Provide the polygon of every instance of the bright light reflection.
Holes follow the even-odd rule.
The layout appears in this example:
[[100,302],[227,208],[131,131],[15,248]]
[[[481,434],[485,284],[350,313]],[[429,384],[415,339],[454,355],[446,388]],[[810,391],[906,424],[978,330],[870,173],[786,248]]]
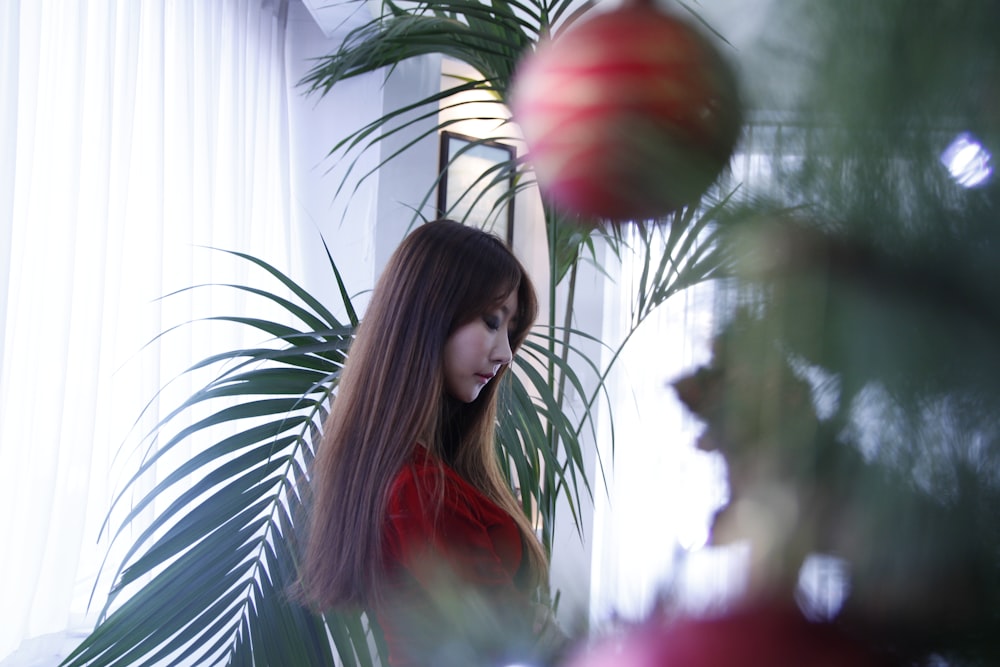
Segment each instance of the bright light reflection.
[[968,133],[962,133],[941,153],[941,161],[958,184],[967,188],[971,188],[984,184],[992,174],[991,155],[975,137]]
[[850,586],[846,563],[841,559],[832,556],[820,554],[811,554],[805,560],[800,570],[796,596],[799,606],[807,617],[813,620],[827,621],[833,619],[841,609],[849,592]]

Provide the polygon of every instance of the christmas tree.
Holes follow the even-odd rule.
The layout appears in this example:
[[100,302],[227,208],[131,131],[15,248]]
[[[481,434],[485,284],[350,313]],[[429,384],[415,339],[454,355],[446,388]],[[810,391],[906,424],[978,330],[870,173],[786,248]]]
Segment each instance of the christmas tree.
[[[745,599],[717,618],[657,620],[610,653],[590,653],[577,664],[691,665],[867,664],[972,666],[1000,664],[1000,280],[1000,187],[990,165],[1000,140],[1000,4],[992,0],[819,0],[770,3],[759,50],[742,56],[748,116],[745,138],[770,155],[766,190],[748,181],[741,204],[730,208],[724,242],[734,270],[732,307],[716,339],[712,362],[677,380],[675,387],[684,404],[706,424],[700,447],[721,452],[727,463],[731,498],[713,522],[714,543],[744,540],[751,545],[750,584]],[[811,619],[795,603],[796,581],[805,558],[817,554],[834,557],[845,565],[844,602],[831,618]]]

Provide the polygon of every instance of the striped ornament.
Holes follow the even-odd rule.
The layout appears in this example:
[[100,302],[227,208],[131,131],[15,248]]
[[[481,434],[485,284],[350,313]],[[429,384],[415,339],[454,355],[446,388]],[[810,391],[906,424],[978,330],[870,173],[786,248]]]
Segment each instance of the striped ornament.
[[640,0],[588,19],[543,42],[519,63],[511,92],[511,107],[515,120],[521,125],[542,194],[559,209],[578,215],[616,221],[658,218],[698,199],[729,162],[743,121],[735,75],[712,44],[689,24]]

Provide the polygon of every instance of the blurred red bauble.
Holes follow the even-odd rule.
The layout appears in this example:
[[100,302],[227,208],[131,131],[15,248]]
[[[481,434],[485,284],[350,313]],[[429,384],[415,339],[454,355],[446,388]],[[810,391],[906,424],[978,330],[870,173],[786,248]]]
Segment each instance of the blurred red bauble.
[[777,603],[755,603],[717,617],[680,619],[663,625],[650,622],[624,635],[602,643],[576,656],[568,662],[567,667],[892,667],[894,663],[843,633],[833,624],[809,622],[794,606]]
[[729,162],[741,128],[742,115],[735,75],[711,43],[692,26],[640,0],[588,19],[543,43],[519,64],[511,92],[511,110],[522,129],[543,195],[556,207],[567,212],[617,221],[656,218],[697,200]]

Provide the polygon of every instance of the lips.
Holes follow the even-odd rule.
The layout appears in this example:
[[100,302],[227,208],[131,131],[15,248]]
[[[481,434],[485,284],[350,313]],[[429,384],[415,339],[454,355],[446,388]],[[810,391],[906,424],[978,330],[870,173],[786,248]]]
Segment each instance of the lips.
[[476,375],[485,383],[489,382],[494,376],[494,374],[487,374],[477,373]]

